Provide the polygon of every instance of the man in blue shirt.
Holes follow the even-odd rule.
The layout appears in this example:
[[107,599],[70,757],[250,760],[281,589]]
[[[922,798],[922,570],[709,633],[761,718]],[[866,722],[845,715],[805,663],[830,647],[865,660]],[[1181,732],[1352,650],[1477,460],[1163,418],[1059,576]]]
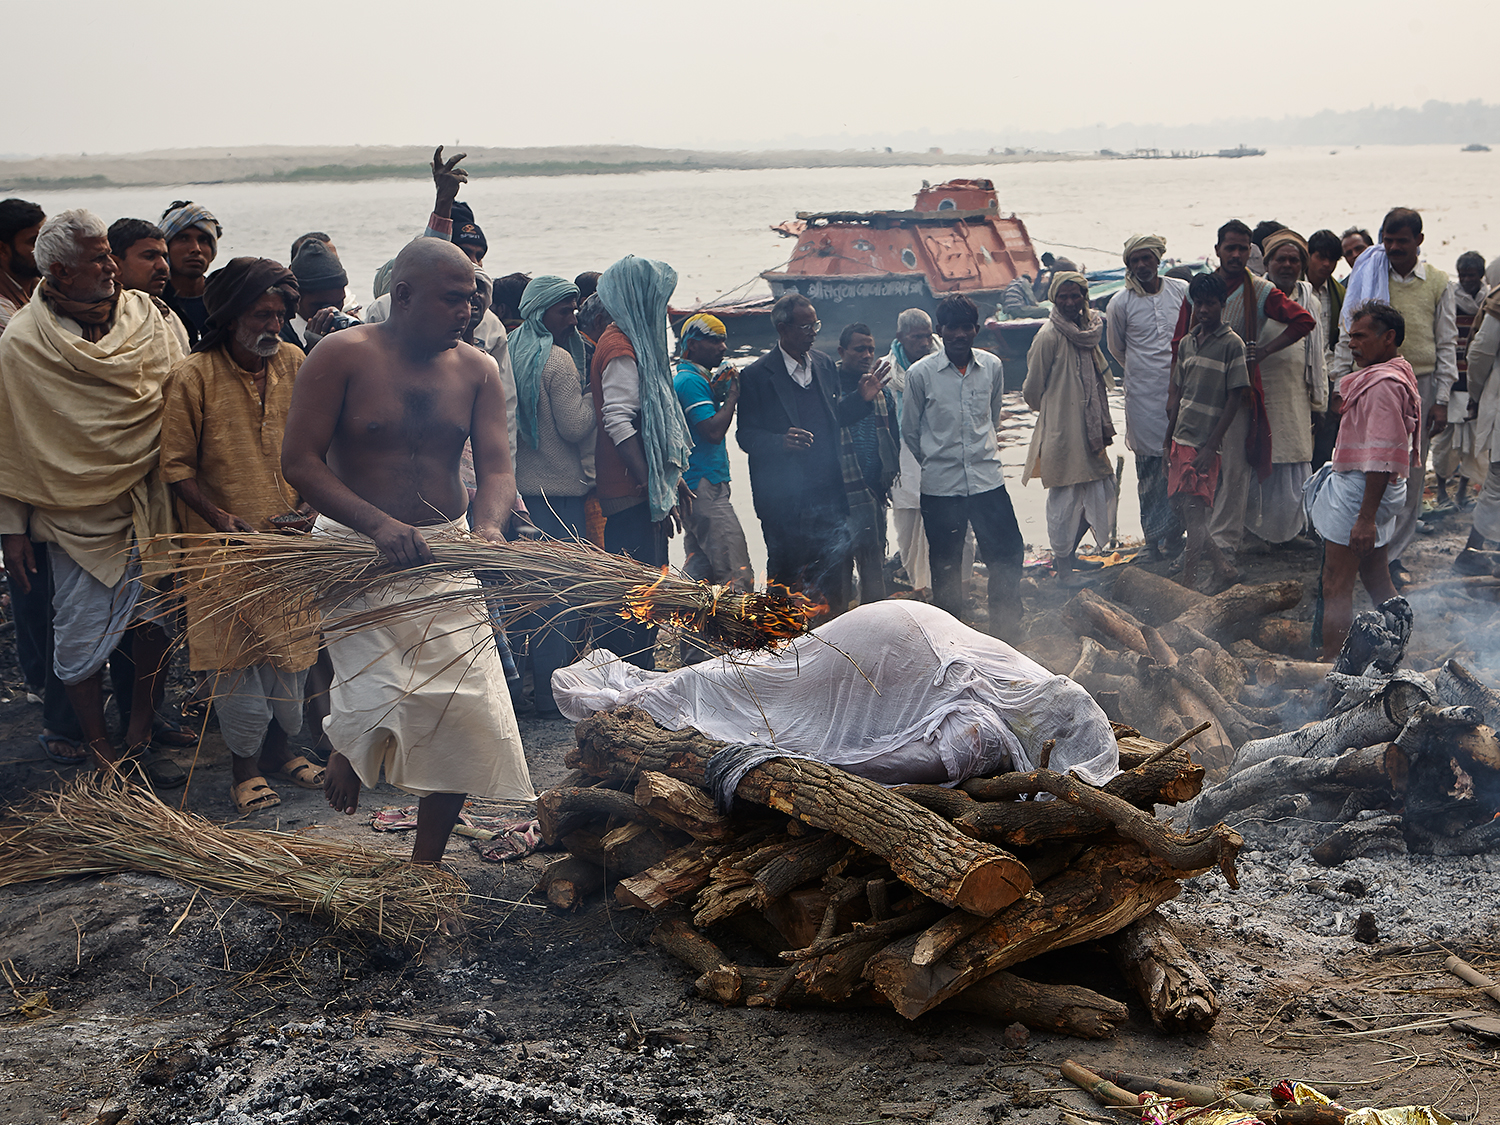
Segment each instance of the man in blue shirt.
[[675,370],[674,388],[695,440],[682,480],[693,493],[692,509],[683,516],[686,558],[684,570],[690,577],[746,592],[754,589],[754,572],[751,568],[745,536],[730,501],[730,474],[725,439],[739,400],[740,386],[737,376],[715,384],[713,373],[727,352],[727,332],[723,323],[711,314],[697,314],[685,322],[681,333],[682,357]]

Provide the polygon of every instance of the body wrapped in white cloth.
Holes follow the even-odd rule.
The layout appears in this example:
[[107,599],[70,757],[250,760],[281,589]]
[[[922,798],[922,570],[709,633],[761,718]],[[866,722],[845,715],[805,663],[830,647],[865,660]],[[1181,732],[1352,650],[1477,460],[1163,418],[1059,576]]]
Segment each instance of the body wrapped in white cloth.
[[[535,798],[491,624],[482,601],[464,600],[435,611],[345,633],[337,628],[341,616],[479,584],[472,575],[396,581],[369,595],[355,598],[323,616],[327,647],[335,672],[330,693],[331,713],[324,726],[333,747],[348,758],[365,787],[377,785],[382,771],[391,784],[421,798],[436,793],[464,793],[477,797],[515,801]],[[365,536],[322,515],[313,534],[360,539]],[[468,526],[464,520],[423,530],[433,534]]]
[[573,721],[625,703],[640,707],[669,730],[693,727],[720,741],[764,745],[825,762],[884,784],[935,783],[952,785],[970,777],[1037,767],[1044,741],[1056,740],[1049,766],[1100,784],[1119,772],[1117,744],[1106,716],[1081,686],[1049,671],[1004,643],[971,629],[937,607],[910,601],[884,601],[860,606],[776,652],[716,659],[669,672],[648,672],[596,650],[553,675],[554,696],[561,711]]

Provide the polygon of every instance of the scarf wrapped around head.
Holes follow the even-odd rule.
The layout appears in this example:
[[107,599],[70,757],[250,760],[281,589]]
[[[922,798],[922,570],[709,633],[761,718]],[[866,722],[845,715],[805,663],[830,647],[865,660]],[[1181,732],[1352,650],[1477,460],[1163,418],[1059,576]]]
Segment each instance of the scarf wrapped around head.
[[[1165,239],[1158,235],[1150,234],[1148,235],[1137,235],[1126,241],[1122,256],[1127,268],[1132,254],[1143,249],[1152,252],[1158,264],[1165,255],[1166,246]],[[1126,288],[1142,296],[1150,296],[1138,280],[1127,270],[1125,281]]]
[[203,296],[207,319],[203,334],[192,351],[202,353],[227,344],[232,339],[234,321],[248,310],[267,292],[274,290],[286,303],[288,317],[295,315],[299,294],[298,282],[290,269],[273,260],[265,258],[240,257],[234,259],[208,277]]
[[[1069,319],[1055,306],[1050,313],[1049,324],[1062,335],[1069,346],[1064,352],[1065,373],[1078,381],[1078,399],[1084,406],[1085,433],[1091,454],[1098,456],[1111,442],[1116,433],[1110,416],[1104,379],[1107,363],[1100,346],[1105,322],[1099,312],[1085,305],[1081,325]],[[1054,301],[1061,284],[1072,282],[1081,286],[1087,296],[1088,280],[1076,272],[1066,272],[1054,276],[1048,298]]]
[[168,209],[163,215],[159,225],[168,243],[179,234],[190,227],[196,226],[209,235],[216,253],[218,240],[222,235],[222,228],[217,219],[206,207],[187,201]]
[[1262,247],[1264,261],[1268,262],[1277,248],[1288,243],[1294,244],[1300,248],[1304,272],[1308,256],[1308,249],[1306,241],[1298,234],[1292,230],[1283,228],[1265,237]]
[[[533,449],[538,447],[538,413],[541,376],[555,342],[553,335],[543,324],[543,317],[549,309],[570,297],[577,297],[580,291],[572,281],[556,276],[539,276],[531,280],[524,289],[519,307],[524,321],[509,335],[509,352],[517,389],[517,430]],[[575,326],[570,330],[565,347],[570,354],[581,379],[585,370],[585,350],[582,338]]]
[[684,343],[692,339],[703,339],[713,341],[727,341],[727,329],[720,319],[708,313],[698,313],[683,323],[681,338]]
[[1369,299],[1390,303],[1389,260],[1383,247],[1376,245],[1368,248],[1360,254],[1346,283],[1346,291],[1340,319],[1342,337],[1346,338],[1351,330],[1353,314]]
[[640,380],[641,419],[640,432],[648,471],[647,494],[652,522],[664,520],[676,502],[677,487],[693,441],[674,388],[667,344],[667,307],[678,277],[670,265],[630,255],[613,264],[599,277],[598,295],[635,352]]

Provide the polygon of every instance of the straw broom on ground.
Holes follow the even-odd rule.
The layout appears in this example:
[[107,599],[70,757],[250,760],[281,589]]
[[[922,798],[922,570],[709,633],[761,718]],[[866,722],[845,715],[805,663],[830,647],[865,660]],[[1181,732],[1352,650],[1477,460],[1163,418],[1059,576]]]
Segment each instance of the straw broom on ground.
[[[660,572],[625,556],[607,553],[588,543],[550,540],[495,543],[461,531],[428,538],[434,562],[406,569],[392,569],[372,542],[320,536],[273,534],[163,536],[176,557],[177,587],[208,623],[238,618],[300,620],[304,636],[319,629],[334,636],[460,606],[484,607],[500,600],[507,620],[527,614],[556,615],[559,604],[573,610],[672,626],[695,633],[710,644],[725,650],[770,650],[808,631],[812,617],[823,611],[799,595],[764,592],[741,593],[695,581],[665,567]],[[477,574],[485,585],[438,592],[422,589],[426,579]],[[348,603],[376,590],[383,592],[377,606],[358,609]]]
[[36,880],[137,871],[160,875],[189,885],[313,917],[340,929],[415,946],[462,918],[467,891],[462,879],[438,867],[417,865],[356,846],[293,833],[258,830],[231,830],[195,814],[165,806],[142,780],[133,785],[91,774],[57,789],[37,794],[29,803],[11,810],[0,832],[0,887]]

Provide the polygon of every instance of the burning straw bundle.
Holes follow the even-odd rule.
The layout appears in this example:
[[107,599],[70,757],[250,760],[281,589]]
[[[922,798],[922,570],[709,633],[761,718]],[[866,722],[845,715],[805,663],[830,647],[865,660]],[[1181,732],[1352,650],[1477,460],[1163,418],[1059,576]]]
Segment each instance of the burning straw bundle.
[[139,871],[320,919],[338,928],[415,946],[461,916],[467,889],[458,877],[439,868],[415,865],[357,847],[296,834],[259,830],[231,830],[195,814],[165,806],[148,787],[90,776],[37,796],[26,806],[11,810],[8,823],[0,829],[0,886],[63,877]]
[[[403,570],[390,567],[373,543],[328,537],[249,534],[228,539],[211,535],[175,536],[180,590],[212,620],[270,613],[294,621],[305,614],[304,628],[312,630],[324,614],[323,632],[348,632],[378,625],[393,618],[421,616],[456,603],[503,601],[503,613],[511,619],[530,613],[551,616],[558,606],[682,628],[726,649],[757,650],[772,648],[806,632],[817,609],[798,595],[734,591],[698,582],[665,568],[659,571],[585,543],[548,540],[494,543],[463,532],[428,538],[434,562]],[[341,610],[350,600],[377,589],[401,590],[403,583],[412,586],[411,597],[366,611]],[[476,573],[486,585],[439,593],[423,592],[422,579]]]

